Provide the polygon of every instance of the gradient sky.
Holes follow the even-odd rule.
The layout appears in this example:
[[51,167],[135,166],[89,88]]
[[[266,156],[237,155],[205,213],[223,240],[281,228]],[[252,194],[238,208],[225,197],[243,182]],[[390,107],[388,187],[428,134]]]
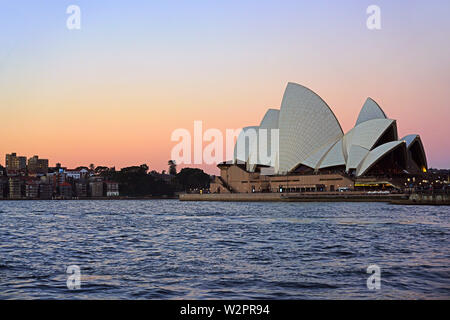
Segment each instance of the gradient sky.
[[[166,169],[171,149],[176,143],[170,141],[171,132],[179,127],[193,130],[193,120],[203,120],[203,128],[238,128],[259,123],[267,108],[279,108],[287,82],[295,82],[305,85],[320,95],[334,111],[345,132],[353,126],[361,107],[368,96],[376,100],[390,118],[397,119],[400,137],[412,133],[420,134],[424,143],[430,167],[450,168],[450,1],[361,1],[248,1],[244,0],[210,1],[156,1],[44,0],[38,1],[0,0],[0,163],[4,164],[4,153],[16,152],[29,157],[36,154],[69,167],[93,164],[119,167],[144,163],[157,170]],[[366,8],[372,4],[380,5],[382,29],[375,31],[366,29]],[[81,7],[81,30],[67,30],[66,25],[66,9],[71,3]],[[215,173],[214,167],[203,166],[208,172]]]

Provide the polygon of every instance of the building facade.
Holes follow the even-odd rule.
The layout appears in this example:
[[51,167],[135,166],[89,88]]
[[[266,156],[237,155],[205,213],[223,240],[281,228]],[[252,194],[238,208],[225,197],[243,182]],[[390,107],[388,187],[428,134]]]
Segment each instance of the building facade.
[[66,182],[65,182],[59,185],[59,194],[62,199],[72,199],[72,186],[70,183]]
[[87,183],[83,182],[77,182],[75,185],[77,197],[84,198],[88,196],[88,188]]
[[117,182],[107,181],[105,182],[106,190],[106,196],[109,197],[115,197],[119,196],[119,185]]
[[226,164],[219,164],[220,172],[220,176],[215,178],[210,187],[211,193],[231,193],[280,192],[336,192],[341,189],[354,189],[354,181],[348,177],[342,174],[322,174],[308,175],[300,174],[278,175],[262,175],[259,169],[254,172],[250,172],[246,170],[246,165]]
[[16,177],[11,177],[9,180],[9,198],[12,199],[21,199],[22,197],[22,182],[20,178]]
[[28,159],[28,174],[31,175],[44,175],[48,173],[48,159],[41,159],[36,155]]
[[50,184],[41,182],[39,185],[39,198],[42,200],[49,200],[53,198],[53,186]]
[[7,172],[8,175],[12,175],[17,174],[26,170],[26,157],[22,156],[17,156],[17,154],[16,153],[12,153],[10,154],[6,154],[5,159],[6,168]]
[[0,177],[0,199],[3,199],[7,197],[7,181],[5,177]]
[[39,196],[39,183],[36,181],[27,181],[25,184],[25,197],[28,199],[37,199]]
[[103,197],[103,179],[98,177],[93,177],[90,179],[89,186],[90,196],[93,197]]
[[[258,126],[250,126],[243,128],[237,139],[232,160],[218,165],[222,173],[211,184],[211,192],[286,192],[331,191],[344,188],[354,189],[356,181],[359,185],[378,185],[377,181],[383,181],[383,186],[398,177],[425,173],[427,169],[426,155],[419,135],[411,134],[399,140],[396,120],[389,119],[379,105],[372,98],[367,98],[359,114],[354,127],[345,134],[333,112],[323,99],[311,90],[298,84],[288,83],[279,109],[269,109]],[[358,180],[366,178],[370,181],[358,183]]]

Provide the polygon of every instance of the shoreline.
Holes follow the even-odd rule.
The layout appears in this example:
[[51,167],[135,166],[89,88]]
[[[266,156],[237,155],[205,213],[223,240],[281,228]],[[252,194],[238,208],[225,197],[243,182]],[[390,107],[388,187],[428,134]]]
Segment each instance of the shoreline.
[[30,198],[14,199],[4,198],[0,199],[0,201],[79,201],[96,200],[96,201],[100,200],[104,201],[121,200],[126,200],[124,201],[131,200],[176,200],[180,199],[176,196],[171,196],[173,197],[94,197],[90,198],[90,197],[83,198],[61,199],[48,199]]
[[21,199],[14,199],[2,198],[0,201],[68,201],[107,201],[158,200],[177,200],[183,202],[278,202],[324,202],[328,203],[337,202],[383,202],[398,205],[423,205],[446,206],[450,205],[450,200],[448,195],[389,194],[344,193],[344,194],[333,193],[309,194],[291,193],[287,194],[281,193],[234,193],[232,194],[228,193],[226,194],[180,194],[179,196],[137,197],[101,197],[87,198],[59,199],[29,199],[25,198]]
[[334,193],[309,194],[291,193],[287,194],[279,193],[256,193],[244,194],[240,193],[232,194],[229,193],[225,194],[181,194],[179,200],[182,201],[211,201],[234,202],[384,202],[399,205],[450,205],[450,201],[448,195],[439,195],[395,194],[377,194],[357,193],[342,193],[344,194]]
[[323,193],[319,194],[315,193],[306,194],[302,193],[234,193],[232,194],[229,193],[225,194],[180,194],[180,201],[215,201],[238,202],[388,202],[397,199],[407,199],[408,195],[404,194],[378,194],[370,195],[359,193],[355,194],[347,193],[342,194],[332,193]]

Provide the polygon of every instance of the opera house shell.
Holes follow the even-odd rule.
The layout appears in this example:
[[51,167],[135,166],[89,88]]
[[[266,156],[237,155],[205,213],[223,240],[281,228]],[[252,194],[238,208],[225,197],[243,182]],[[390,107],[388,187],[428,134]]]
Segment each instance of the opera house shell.
[[[360,112],[354,127],[344,134],[340,124],[331,109],[321,97],[306,87],[293,83],[288,83],[283,97],[280,110],[269,109],[259,125],[243,128],[237,140],[233,163],[246,163],[246,171],[253,172],[259,167],[272,167],[274,175],[282,175],[295,173],[302,174],[316,174],[324,172],[340,171],[350,176],[359,177],[370,175],[389,175],[425,172],[427,168],[427,161],[423,145],[419,135],[414,134],[398,139],[396,120],[389,119],[379,105],[368,97]],[[260,156],[260,139],[248,139],[248,129],[258,130],[265,129],[269,135],[264,151],[272,155],[272,163],[266,158],[263,162]],[[269,136],[278,130],[277,147]]]

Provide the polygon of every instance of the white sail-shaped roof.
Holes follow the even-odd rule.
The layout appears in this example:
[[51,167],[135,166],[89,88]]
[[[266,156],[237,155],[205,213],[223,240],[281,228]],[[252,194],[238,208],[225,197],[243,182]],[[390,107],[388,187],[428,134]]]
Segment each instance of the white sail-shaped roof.
[[309,156],[306,160],[302,162],[302,164],[314,169],[318,169],[320,162],[323,158],[334,145],[335,145],[336,141],[329,144],[327,144],[319,148]]
[[374,100],[368,98],[361,109],[355,127],[344,135],[337,119],[326,103],[316,94],[306,87],[293,83],[288,83],[283,98],[280,110],[270,109],[266,112],[259,126],[244,127],[235,144],[234,157],[235,162],[244,161],[247,165],[247,171],[254,172],[258,166],[271,169],[276,174],[284,174],[294,170],[302,165],[317,170],[335,167],[345,167],[347,172],[359,176],[363,175],[382,158],[388,153],[395,150],[395,160],[397,164],[399,154],[397,148],[403,148],[406,161],[400,166],[409,171],[427,170],[426,157],[420,137],[416,135],[409,135],[398,141],[396,120],[388,119],[384,112]]
[[258,132],[258,151],[257,164],[264,165],[275,166],[276,158],[275,154],[279,151],[279,130],[278,132],[279,115],[280,111],[275,109],[268,109],[260,124]]
[[348,154],[350,150],[350,148],[352,144],[352,139],[355,129],[354,131],[354,128],[347,132],[342,139],[342,148],[345,161],[347,161],[348,157]]
[[416,134],[410,134],[412,135],[408,135],[402,138],[401,140],[405,141],[407,149],[408,148],[410,148],[412,146],[413,142],[418,141],[416,140],[420,139],[420,136]]
[[339,123],[331,110],[328,106],[319,96],[309,89],[300,85],[293,83],[289,83],[285,91],[283,98],[279,117],[280,139],[280,148],[278,173],[288,172],[307,159],[313,151],[320,147],[327,145],[341,138],[343,133]]
[[263,118],[261,122],[259,127],[261,128],[272,129],[277,129],[278,127],[279,116],[280,110],[274,109],[268,109]]
[[325,156],[320,163],[318,167],[320,169],[328,168],[338,166],[342,166],[346,164],[343,151],[343,139],[340,139],[329,151]]
[[[418,166],[422,168],[419,169],[423,170],[428,168],[426,154],[420,136],[416,134],[413,134],[405,136],[400,140],[405,141],[407,150],[409,151],[411,156]],[[413,148],[414,144],[418,146],[418,148]]]
[[[243,128],[237,139],[234,151],[234,159],[247,162],[247,167],[248,171],[253,172],[258,164],[265,165],[272,165],[275,161],[275,154],[278,150],[279,146],[278,141],[278,136],[274,136],[275,144],[272,146],[272,134],[276,134],[271,129],[278,129],[279,110],[273,109],[268,109],[261,121],[260,126],[251,126]],[[245,150],[242,146],[239,151],[239,144],[245,144]],[[256,134],[256,138],[252,137],[255,132]],[[266,157],[260,158],[263,153]],[[263,151],[260,146],[265,146]]]
[[350,149],[349,156],[346,165],[346,171],[348,171],[352,169],[356,169],[359,165],[369,153],[369,150],[358,145],[352,145]]
[[390,152],[401,146],[406,147],[405,141],[393,141],[381,145],[371,151],[364,160],[361,165],[358,169],[356,173],[357,177],[363,175],[375,164],[384,156]]
[[[348,154],[352,145],[357,145],[369,150],[371,150],[376,143],[379,139],[391,126],[395,126],[395,120],[387,119],[372,119],[364,122],[355,127],[345,135],[344,140],[344,147],[348,158]],[[396,133],[396,126],[394,129]]]
[[362,123],[369,120],[378,119],[386,119],[387,117],[384,112],[381,108],[373,99],[369,98],[368,97],[362,108],[360,112],[357,120],[355,126],[357,126]]
[[371,119],[363,122],[352,129],[343,137],[343,150],[346,161],[346,170],[347,172],[352,169],[357,169],[367,155],[374,147],[386,131],[390,129],[394,130],[393,138],[397,138],[396,121],[389,119]]

